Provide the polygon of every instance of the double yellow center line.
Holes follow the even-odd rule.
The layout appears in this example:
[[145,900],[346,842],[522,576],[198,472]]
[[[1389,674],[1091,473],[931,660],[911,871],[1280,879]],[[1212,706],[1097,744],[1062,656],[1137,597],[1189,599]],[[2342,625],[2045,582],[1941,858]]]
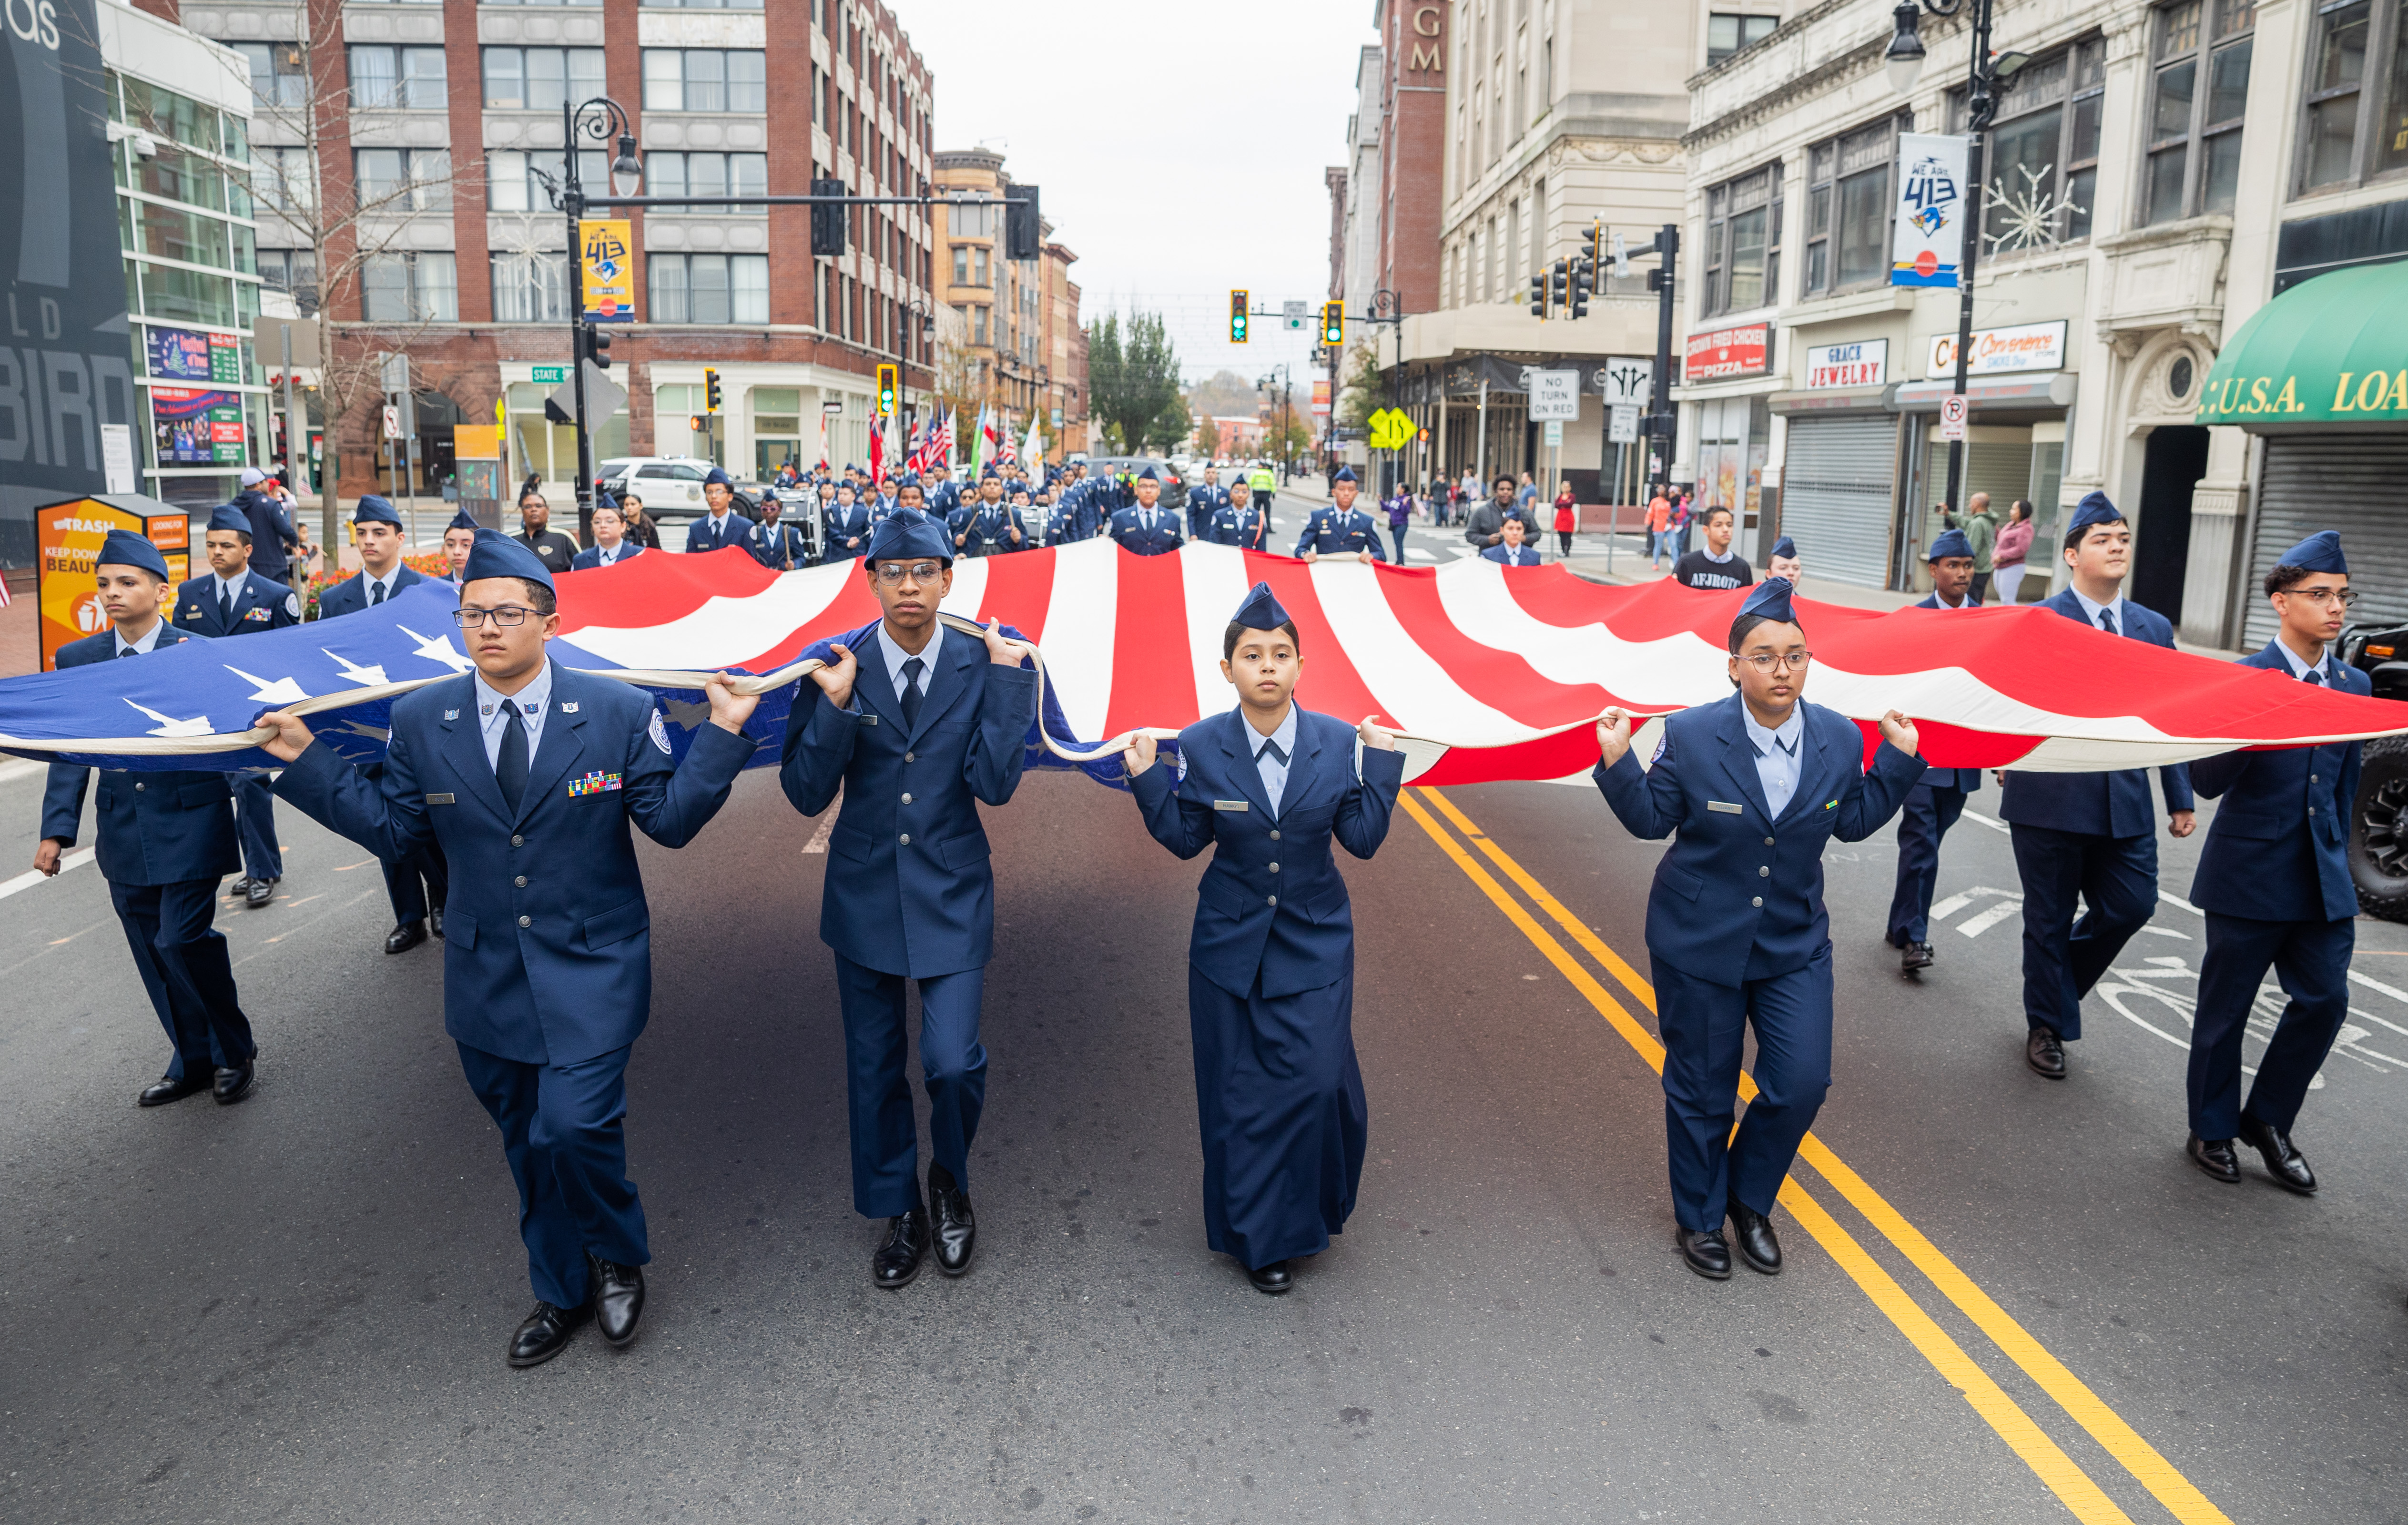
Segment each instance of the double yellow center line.
[[[1799,1155],[1900,1254],[2184,1525],[2230,1525],[2229,1518],[1823,1143],[1810,1132]],[[2086,1525],[2129,1524],[2129,1518],[1792,1175],[1781,1187],[1780,1201],[1927,1360]],[[1403,810],[1636,1052],[1660,1074],[1664,1046],[1531,912],[1533,905],[1640,1004],[1653,1014],[1656,1000],[1651,985],[1437,789],[1424,788],[1399,794]],[[1528,899],[1526,907],[1466,848],[1467,842]],[[1742,1096],[1753,1101],[1756,1086],[1742,1072]],[[1420,801],[1426,801],[1455,829],[1451,833]]]

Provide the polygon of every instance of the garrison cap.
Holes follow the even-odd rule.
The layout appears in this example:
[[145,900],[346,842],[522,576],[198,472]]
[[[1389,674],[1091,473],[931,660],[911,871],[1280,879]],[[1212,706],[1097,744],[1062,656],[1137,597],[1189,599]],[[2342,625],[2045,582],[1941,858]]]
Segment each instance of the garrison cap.
[[[148,571],[164,582],[169,578],[169,569],[164,556],[157,547],[146,538],[122,529],[112,529],[107,535],[95,559],[95,567],[113,565],[136,567]],[[243,527],[248,530],[247,519]]]
[[1756,616],[1780,623],[1797,623],[1793,605],[1794,584],[1784,578],[1772,578],[1751,587],[1734,621]]
[[555,589],[552,572],[531,548],[493,529],[479,528],[462,575],[463,583],[492,578],[517,578],[538,583],[548,589]]
[[1159,482],[1160,479],[1154,468],[1149,465],[1137,474],[1134,480]]
[[1341,466],[1331,480],[1333,484],[1340,482],[1356,482],[1360,481],[1350,466]]
[[401,527],[404,522],[389,500],[378,495],[368,494],[362,496],[356,504],[353,524],[383,523]]
[[251,533],[251,525],[247,513],[238,506],[230,503],[219,505],[212,510],[205,532],[234,531],[248,535]]
[[925,513],[906,509],[899,509],[880,521],[872,534],[864,559],[866,565],[874,566],[882,561],[909,561],[926,558],[950,566],[954,551],[953,543]]
[[706,486],[715,484],[733,487],[733,480],[724,468],[713,468],[703,480]]
[[446,526],[446,531],[460,529],[474,531],[480,527],[477,522],[466,509],[457,511]]
[[2126,522],[2126,517],[2112,502],[2103,492],[2093,490],[2081,498],[2068,527],[2068,535],[2079,535],[2093,525]]
[[1971,557],[1975,554],[1968,539],[1960,529],[1949,528],[1933,540],[1927,552],[1927,562],[1951,557]]
[[1245,599],[1232,616],[1232,623],[1250,629],[1274,630],[1292,623],[1290,615],[1279,602],[1267,582],[1258,581],[1254,584]]
[[2308,571],[2347,575],[2348,569],[2338,533],[2329,529],[2313,534],[2282,554],[2277,564]]
[[1784,535],[1778,539],[1770,548],[1769,555],[1775,558],[1784,557],[1796,559],[1799,554],[1794,540],[1790,536]]

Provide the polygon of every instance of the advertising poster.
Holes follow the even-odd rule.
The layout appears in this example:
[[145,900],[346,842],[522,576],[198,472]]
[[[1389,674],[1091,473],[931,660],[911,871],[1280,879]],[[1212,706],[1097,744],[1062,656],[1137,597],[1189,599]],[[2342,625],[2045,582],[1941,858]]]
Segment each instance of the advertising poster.
[[149,538],[164,554],[174,583],[190,577],[191,554],[188,515],[154,500],[131,496],[115,502],[88,497],[49,504],[37,511],[39,610],[42,669],[53,669],[57,651],[66,643],[107,628],[108,620],[98,600],[95,585],[95,558],[108,532],[121,529]]
[[1686,341],[1683,380],[1695,382],[1763,374],[1769,367],[1770,326],[1766,322],[1692,333]]
[[1969,212],[1966,192],[1967,139],[1957,136],[1900,134],[1891,285],[1956,288],[1962,253],[1963,226]]
[[161,380],[217,385],[239,385],[243,381],[239,338],[235,335],[153,326],[145,329],[149,375]]
[[156,462],[160,467],[246,465],[246,436],[240,395],[213,390],[155,386],[150,389]]
[[578,225],[582,270],[583,315],[589,322],[633,322],[635,283],[631,221],[623,219],[581,220]]

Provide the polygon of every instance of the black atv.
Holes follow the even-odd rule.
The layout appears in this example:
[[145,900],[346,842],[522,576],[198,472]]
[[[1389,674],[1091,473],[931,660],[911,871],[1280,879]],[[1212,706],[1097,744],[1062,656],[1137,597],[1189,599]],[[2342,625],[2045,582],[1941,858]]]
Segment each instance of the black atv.
[[[2408,736],[2396,735],[2367,741],[2362,747],[2362,770],[2354,803],[2349,859],[2359,903],[2364,913],[2391,920],[2408,922]],[[2374,698],[2408,700],[2408,626],[2345,628],[2341,640],[2342,659],[2369,675]]]

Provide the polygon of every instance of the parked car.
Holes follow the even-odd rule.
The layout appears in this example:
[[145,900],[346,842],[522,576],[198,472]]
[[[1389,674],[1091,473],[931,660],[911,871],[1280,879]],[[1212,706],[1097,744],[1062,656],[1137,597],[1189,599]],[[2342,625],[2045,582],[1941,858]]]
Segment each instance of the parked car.
[[[2389,736],[2363,742],[2361,774],[2352,810],[2349,860],[2361,911],[2388,920],[2408,922],[2408,736]],[[2408,625],[2345,628],[2340,643],[2342,659],[2368,674],[2376,698],[2408,699]]]
[[712,467],[710,461],[691,457],[647,456],[612,458],[596,464],[595,482],[615,496],[632,487],[655,519],[685,510],[685,518],[706,511],[701,484]]

